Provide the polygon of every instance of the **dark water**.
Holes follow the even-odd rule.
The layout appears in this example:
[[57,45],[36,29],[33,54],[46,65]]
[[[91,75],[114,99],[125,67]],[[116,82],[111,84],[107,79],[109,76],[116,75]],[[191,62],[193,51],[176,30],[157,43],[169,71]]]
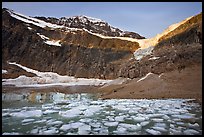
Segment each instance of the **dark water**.
[[23,93],[19,94],[11,93],[2,93],[2,133],[5,134],[60,134],[64,135],[75,134],[94,134],[98,135],[109,134],[123,134],[127,135],[132,134],[140,135],[153,134],[158,135],[163,134],[163,135],[186,134],[198,135],[202,134],[202,110],[200,105],[187,99],[165,99],[161,100],[157,99],[153,99],[149,100],[145,99],[116,99],[102,100],[98,99],[92,94],[68,94],[53,92],[45,93],[30,92],[32,93]]

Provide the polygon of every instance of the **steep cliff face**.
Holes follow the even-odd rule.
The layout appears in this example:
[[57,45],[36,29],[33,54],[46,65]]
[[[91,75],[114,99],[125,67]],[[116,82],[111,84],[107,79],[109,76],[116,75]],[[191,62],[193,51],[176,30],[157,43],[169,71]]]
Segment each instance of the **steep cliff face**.
[[143,76],[149,72],[155,73],[156,74],[160,74],[164,72],[168,72],[173,70],[177,70],[181,71],[185,68],[194,65],[200,65],[202,62],[202,13],[191,18],[186,22],[182,24],[176,28],[160,38],[158,44],[157,44],[153,47],[151,52],[139,60],[135,59],[133,59],[128,62],[124,64],[120,71],[120,75],[124,77],[136,78],[137,77]]
[[54,24],[48,24],[40,20],[36,20],[14,12],[10,11],[6,9],[2,9],[2,38],[3,42],[2,49],[3,66],[7,66],[7,61],[16,62],[31,68],[41,71],[50,71],[55,72],[62,75],[67,75],[79,77],[94,78],[111,79],[117,77],[117,73],[121,62],[114,63],[115,61],[122,60],[126,60],[132,57],[132,52],[139,48],[139,44],[136,42],[112,38],[105,39],[93,34],[86,30],[74,28],[70,28],[58,26]]

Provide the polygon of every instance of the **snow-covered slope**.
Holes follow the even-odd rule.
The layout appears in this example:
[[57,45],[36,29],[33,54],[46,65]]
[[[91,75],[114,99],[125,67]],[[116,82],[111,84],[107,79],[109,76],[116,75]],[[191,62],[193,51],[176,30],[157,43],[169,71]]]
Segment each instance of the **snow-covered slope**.
[[[31,24],[42,28],[48,27],[52,29],[56,29],[63,28],[67,30],[68,31],[85,31],[91,34],[102,38],[111,39],[118,39],[125,40],[133,42],[138,42],[138,39],[127,37],[118,37],[112,36],[114,37],[108,36],[107,36],[91,31],[93,30],[88,30],[85,28],[76,28],[68,27],[64,25],[59,25],[51,23],[49,23],[45,21],[35,18],[31,17],[15,12],[12,10],[7,10],[10,14],[13,17],[21,21],[22,21],[27,24]],[[68,18],[62,18],[65,20],[70,20],[70,19],[74,20],[75,23],[82,22],[80,23],[86,24],[90,22],[92,22],[94,24],[98,24],[100,26],[104,26],[108,24],[102,20],[86,16],[82,15],[83,16],[74,16],[67,19]],[[119,29],[116,28],[109,25],[107,26],[114,32]],[[120,31],[121,36],[126,33],[120,30],[119,33]],[[29,28],[30,30],[30,27]]]
[[3,79],[3,85],[10,85],[10,84],[21,87],[40,87],[45,86],[62,85],[66,86],[83,85],[103,85],[112,81],[112,80],[91,79],[81,78],[77,78],[69,76],[62,76],[56,73],[50,72],[40,72],[27,67],[21,65],[14,62],[9,62],[9,64],[15,65],[29,72],[33,73],[37,75],[36,77],[28,77],[24,75],[22,75],[15,79]]
[[38,19],[23,15],[23,14],[18,13],[11,10],[7,10],[10,14],[11,16],[26,23],[32,24],[37,26],[40,27],[44,28],[46,27],[55,28],[53,29],[58,28],[62,28],[65,26],[59,25],[48,23],[46,22]]

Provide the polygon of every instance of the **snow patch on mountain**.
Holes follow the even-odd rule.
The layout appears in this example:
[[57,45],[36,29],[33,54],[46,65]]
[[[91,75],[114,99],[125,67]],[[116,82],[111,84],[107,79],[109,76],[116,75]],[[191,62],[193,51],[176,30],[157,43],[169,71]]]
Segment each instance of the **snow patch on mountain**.
[[2,70],[2,74],[4,74],[8,73],[8,71],[3,69]]
[[134,53],[134,55],[135,59],[140,61],[142,58],[146,56],[151,54],[153,49],[154,49],[154,46],[150,46],[150,47],[142,49],[142,48],[137,49]]
[[49,39],[49,38],[39,33],[36,34],[39,35],[43,40],[48,39]]
[[48,44],[48,45],[61,46],[60,41],[61,40],[54,41],[56,40],[51,40],[53,41],[45,41],[44,43]]
[[23,15],[23,14],[18,13],[11,10],[8,10],[8,11],[12,17],[13,17],[17,19],[26,23],[32,24],[42,28],[48,27],[53,28],[62,28],[66,26],[59,25],[48,23],[44,21],[38,19]]
[[150,73],[146,74],[147,75],[143,77],[136,82],[138,82],[142,81],[149,77],[151,75],[153,75],[153,73],[149,72]]
[[19,78],[11,79],[2,79],[3,83],[3,85],[7,85],[11,84],[20,87],[37,87],[48,86],[61,85],[66,86],[85,85],[97,85],[95,86],[103,85],[112,81],[112,80],[93,79],[79,78],[77,78],[69,76],[62,76],[56,73],[52,72],[41,72],[21,65],[14,62],[9,62],[9,64],[15,65],[23,69],[28,72],[36,74],[38,76],[32,77],[28,77],[23,75],[18,77]]

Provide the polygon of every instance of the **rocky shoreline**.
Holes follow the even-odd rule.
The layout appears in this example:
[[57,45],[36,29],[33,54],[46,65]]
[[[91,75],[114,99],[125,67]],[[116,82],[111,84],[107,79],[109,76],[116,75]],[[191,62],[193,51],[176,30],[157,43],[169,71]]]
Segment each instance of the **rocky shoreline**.
[[25,92],[54,92],[71,93],[69,94],[76,93],[92,93],[97,94],[99,98],[104,99],[113,99],[111,98],[120,99],[156,99],[175,98],[179,98],[194,99],[202,105],[202,66],[200,65],[198,66],[194,66],[186,68],[181,71],[173,71],[159,75],[153,73],[149,73],[146,77],[133,79],[128,79],[124,80],[122,84],[113,84],[102,86],[61,86],[39,87],[31,87],[27,88],[23,87],[7,86],[2,86],[2,92],[14,92],[18,93]]

